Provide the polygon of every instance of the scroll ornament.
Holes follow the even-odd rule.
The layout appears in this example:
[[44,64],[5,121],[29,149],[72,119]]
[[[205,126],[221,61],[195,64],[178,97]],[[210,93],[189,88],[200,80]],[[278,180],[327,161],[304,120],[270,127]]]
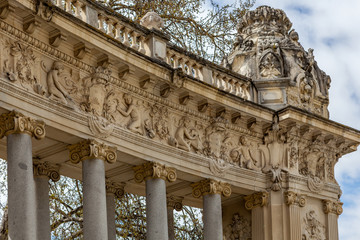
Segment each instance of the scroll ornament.
[[301,207],[304,207],[306,203],[306,200],[305,195],[301,195],[297,193],[290,191],[288,191],[284,193],[285,203],[288,205],[293,205],[293,204],[297,205]]
[[343,203],[339,201],[334,202],[329,200],[323,200],[323,209],[325,214],[333,213],[334,214],[341,215],[343,211],[342,204],[343,206]]
[[183,199],[183,197],[173,196],[174,195],[167,197],[167,207],[174,209],[177,211],[181,211],[183,207],[182,201]]
[[106,180],[106,192],[112,194],[113,194],[118,198],[120,199],[121,198],[125,195],[125,191],[124,190],[125,184],[118,184],[109,180]]
[[0,117],[0,139],[11,134],[21,133],[25,133],[35,137],[37,139],[41,139],[45,137],[45,126],[44,122],[38,120],[34,120],[29,117],[24,116],[22,113],[16,111],[12,111],[10,112],[1,114]]
[[193,197],[198,198],[205,195],[210,194],[220,194],[225,197],[230,197],[231,193],[231,188],[230,184],[218,181],[211,179],[207,179],[194,183],[191,185],[193,189],[192,192]]
[[33,166],[34,176],[45,176],[52,180],[54,182],[58,182],[56,181],[60,180],[59,168],[52,165],[48,162],[46,162],[34,161]]
[[137,166],[133,167],[133,169],[135,173],[135,180],[138,184],[139,183],[143,182],[144,180],[151,179],[155,178],[155,179],[159,178],[164,180],[168,180],[169,182],[173,182],[175,181],[177,177],[176,170],[173,168],[167,167],[159,163],[153,162],[147,162],[147,163]]
[[245,201],[245,207],[247,210],[251,210],[257,207],[261,207],[265,206],[268,202],[269,197],[269,193],[267,192],[258,192],[244,197]]
[[89,140],[84,140],[76,144],[71,145],[68,147],[70,151],[70,161],[75,164],[79,163],[81,161],[89,159],[101,159],[108,162],[108,163],[112,163],[116,162],[117,156],[115,147],[110,147],[105,145],[105,144],[97,142],[98,141],[91,139],[87,139]]

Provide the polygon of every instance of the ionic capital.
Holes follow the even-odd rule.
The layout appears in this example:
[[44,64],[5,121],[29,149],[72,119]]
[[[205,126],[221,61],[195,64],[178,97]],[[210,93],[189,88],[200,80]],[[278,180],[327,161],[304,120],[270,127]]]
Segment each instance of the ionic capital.
[[297,193],[290,191],[288,191],[284,193],[285,204],[286,203],[288,205],[297,205],[301,207],[304,207],[306,203],[306,197],[305,195],[301,195]]
[[163,165],[159,163],[153,162],[147,162],[147,163],[137,166],[133,167],[133,169],[135,173],[135,180],[137,183],[141,183],[145,180],[155,178],[160,178],[164,180],[168,180],[169,182],[173,182],[176,180],[177,176],[176,171],[174,168],[166,167]]
[[24,116],[22,113],[16,111],[12,111],[10,112],[1,114],[0,117],[0,139],[11,134],[18,133],[23,133],[31,135],[29,136],[33,136],[37,139],[41,139],[45,137],[45,125],[43,121],[35,120],[34,120],[29,117]]
[[33,165],[34,176],[37,177],[45,176],[52,180],[54,182],[58,181],[60,179],[59,168],[60,167],[52,165],[48,162],[43,162],[36,160],[34,160]]
[[81,161],[89,159],[101,159],[110,163],[112,163],[116,162],[117,156],[115,147],[111,147],[92,139],[87,139],[89,140],[84,140],[76,144],[71,145],[68,147],[70,151],[70,161],[75,164],[79,163]]
[[121,198],[125,195],[125,191],[124,190],[125,184],[118,184],[113,182],[109,180],[106,180],[106,193],[113,194],[118,198],[120,199]]
[[343,203],[339,201],[334,201],[336,202],[329,200],[323,200],[323,209],[325,214],[333,213],[334,214],[341,215],[343,211],[342,204],[343,206]]
[[251,210],[257,207],[261,207],[265,206],[268,202],[269,194],[268,192],[257,192],[255,193],[244,197],[245,201],[245,207],[247,210]]
[[191,184],[192,188],[192,193],[193,197],[198,198],[205,195],[210,194],[220,194],[225,197],[229,197],[231,194],[231,188],[230,184],[218,181],[211,179],[207,179]]
[[171,195],[167,197],[167,207],[174,209],[177,211],[183,210],[182,209],[183,205],[182,203],[183,197],[180,197]]

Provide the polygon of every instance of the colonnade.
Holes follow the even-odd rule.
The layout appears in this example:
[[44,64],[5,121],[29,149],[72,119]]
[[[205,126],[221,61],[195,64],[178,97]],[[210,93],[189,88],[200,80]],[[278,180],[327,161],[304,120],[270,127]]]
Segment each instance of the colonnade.
[[[14,111],[0,115],[0,138],[7,136],[8,188],[8,200],[9,235],[11,239],[50,239],[49,187],[48,183],[49,179],[56,181],[60,178],[58,168],[47,162],[42,162],[38,160],[33,160],[32,151],[32,137],[42,140],[45,136],[45,126],[43,122],[31,119],[16,111]],[[82,163],[83,199],[83,233],[86,240],[116,240],[115,213],[115,197],[122,197],[124,193],[124,186],[107,181],[105,177],[105,161],[112,163],[116,161],[116,148],[108,146],[95,140],[88,139],[69,146],[70,161],[74,163]],[[167,197],[166,190],[166,181],[173,182],[177,179],[176,169],[154,162],[149,162],[133,167],[136,183],[145,182],[146,192],[147,240],[162,240],[174,238],[173,224],[171,223],[173,209],[180,210],[182,206],[181,197],[171,196]],[[194,197],[203,197],[204,230],[205,240],[219,240],[223,239],[222,226],[221,195],[230,197],[231,189],[229,184],[210,179],[192,184]]]

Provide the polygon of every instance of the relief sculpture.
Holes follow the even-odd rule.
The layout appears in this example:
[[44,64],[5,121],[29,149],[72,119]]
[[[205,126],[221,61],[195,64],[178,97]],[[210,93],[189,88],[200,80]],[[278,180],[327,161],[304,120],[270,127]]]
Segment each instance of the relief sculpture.
[[187,151],[191,151],[192,148],[195,152],[201,152],[203,148],[201,140],[199,133],[195,128],[190,126],[191,121],[186,115],[179,120],[179,125],[175,133],[175,137],[169,139],[169,144],[177,147],[183,150]]
[[224,230],[224,236],[223,240],[247,240],[251,239],[251,222],[242,216],[238,213],[234,213],[232,220],[232,223],[227,226]]
[[307,213],[303,220],[304,226],[305,224],[304,232],[302,235],[302,240],[324,240],[326,239],[325,234],[325,227],[317,218],[316,212],[312,210]]

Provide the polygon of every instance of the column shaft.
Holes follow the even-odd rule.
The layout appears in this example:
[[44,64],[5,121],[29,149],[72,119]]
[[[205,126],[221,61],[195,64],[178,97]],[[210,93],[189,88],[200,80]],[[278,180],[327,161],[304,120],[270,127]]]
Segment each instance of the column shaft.
[[207,194],[203,196],[203,202],[204,224],[204,239],[209,240],[223,240],[222,214],[221,199],[221,195],[219,194]]
[[166,189],[165,180],[159,178],[150,179],[146,180],[146,206],[147,228],[147,240],[168,240],[167,210],[166,199]]
[[82,161],[83,167],[83,214],[84,219],[83,223],[84,227],[84,239],[89,240],[108,240],[106,200],[105,179],[104,160],[98,159],[88,159]]
[[37,239],[36,234],[36,207],[35,184],[33,174],[32,151],[32,147],[31,136],[27,134],[11,134],[7,136],[7,149],[8,171],[8,205],[9,209],[8,214],[9,218],[8,225],[10,238],[16,240],[33,240]]
[[109,192],[106,196],[107,215],[108,236],[108,240],[116,240],[116,234],[115,215],[115,198],[114,194],[110,193]]
[[37,202],[36,200],[37,208],[37,235],[38,239],[45,240],[50,240],[51,238],[50,218],[49,201],[49,186],[48,177],[44,176],[42,177],[37,177],[35,178],[36,190],[36,196]]
[[168,238],[169,240],[173,240],[175,239],[174,224],[174,211],[173,207],[167,207],[168,226]]

